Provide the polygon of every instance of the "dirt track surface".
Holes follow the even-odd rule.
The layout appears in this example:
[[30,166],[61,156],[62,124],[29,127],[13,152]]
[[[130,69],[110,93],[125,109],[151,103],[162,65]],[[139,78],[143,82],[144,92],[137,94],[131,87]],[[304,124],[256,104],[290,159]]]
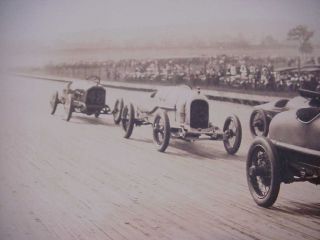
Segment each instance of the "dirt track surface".
[[[211,119],[216,125],[221,126],[226,116],[232,111],[239,116],[243,127],[243,142],[238,154],[234,156],[227,155],[221,142],[203,142],[189,143],[178,141],[172,141],[166,153],[158,153],[153,146],[150,127],[135,128],[131,140],[122,139],[122,129],[114,125],[111,116],[103,116],[97,120],[93,116],[75,115],[70,122],[65,122],[63,107],[59,106],[56,115],[50,115],[48,99],[54,91],[61,88],[61,84],[51,82],[2,75],[0,85],[1,120],[0,131],[0,240],[87,239],[182,239],[320,239],[320,194],[319,187],[308,183],[298,183],[287,185],[282,184],[278,200],[271,209],[259,208],[253,201],[248,190],[245,175],[245,156],[251,140],[248,128],[248,119],[251,111],[250,107],[226,103],[212,102],[211,111]],[[133,98],[141,93],[109,89],[107,102],[112,106],[116,96],[123,95]]]

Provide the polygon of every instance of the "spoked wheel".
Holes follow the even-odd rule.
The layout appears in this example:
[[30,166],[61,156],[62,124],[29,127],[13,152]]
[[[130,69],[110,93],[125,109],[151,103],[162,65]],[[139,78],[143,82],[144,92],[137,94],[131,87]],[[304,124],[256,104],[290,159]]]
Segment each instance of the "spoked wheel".
[[255,202],[260,206],[265,207],[269,207],[273,205],[277,198],[280,188],[281,181],[280,174],[280,165],[276,150],[271,142],[265,138],[261,137],[257,137],[254,141],[249,150],[247,160],[246,166],[246,170],[247,180],[250,192]]
[[73,108],[74,108],[73,105],[72,95],[70,94],[69,93],[66,99],[65,98],[65,102],[64,106],[66,114],[65,119],[67,121],[69,121],[70,120],[72,116]]
[[121,100],[117,99],[115,103],[113,111],[113,115],[114,123],[118,125],[120,123],[121,119],[121,114],[123,109],[123,105],[124,105],[122,98]]
[[238,150],[240,146],[242,138],[242,129],[241,124],[237,116],[233,115],[226,118],[223,129],[224,135],[223,143],[226,150],[229,154],[235,154]]
[[264,111],[260,109],[257,109],[253,111],[250,117],[250,129],[251,133],[254,137],[257,136],[266,136],[268,135],[269,127],[267,116],[265,112]]
[[170,139],[170,124],[168,116],[166,112],[162,112],[164,113],[157,113],[154,119],[153,125],[153,140],[156,146],[157,146],[157,150],[161,152],[164,152],[168,146]]
[[58,96],[58,92],[56,92],[52,95],[50,103],[51,107],[51,115],[52,115],[56,112],[57,106],[59,102]]
[[133,130],[135,117],[134,108],[132,104],[124,106],[122,113],[121,121],[123,130],[125,131],[124,138],[129,138],[131,135]]

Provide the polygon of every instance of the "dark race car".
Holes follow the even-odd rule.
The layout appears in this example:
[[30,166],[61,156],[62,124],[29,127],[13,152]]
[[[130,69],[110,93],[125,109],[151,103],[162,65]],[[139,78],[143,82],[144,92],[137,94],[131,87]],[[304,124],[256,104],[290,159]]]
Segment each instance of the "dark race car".
[[[106,89],[100,85],[100,78],[95,76],[87,78],[87,81],[80,81],[75,83],[71,82],[68,82],[66,87],[62,91],[61,93],[55,92],[52,97],[50,102],[51,106],[51,114],[53,115],[57,108],[58,104],[62,104],[64,107],[66,115],[65,114],[65,118],[68,122],[72,116],[72,113],[75,112],[81,113],[89,115],[93,115],[97,117],[101,114],[115,114],[115,112],[111,111],[108,105],[105,104],[106,96]],[[79,85],[73,88],[71,88],[75,85]],[[95,83],[93,86],[93,82]]]
[[182,85],[173,87],[165,87],[152,93],[147,99],[143,99],[139,104],[134,105],[131,103],[126,103],[122,111],[121,118],[122,126],[125,132],[124,137],[128,138],[131,136],[134,126],[151,125],[153,138],[155,144],[159,152],[164,152],[169,144],[170,138],[175,138],[187,141],[206,140],[219,140],[223,141],[226,151],[230,154],[235,154],[241,145],[242,131],[240,122],[237,116],[233,115],[226,118],[222,131],[216,126],[209,122],[209,103],[206,97],[197,90],[193,90],[188,86]]
[[320,93],[306,90],[301,90],[301,95],[309,99],[313,102],[312,106],[306,106],[280,113],[273,118],[270,125],[269,134],[268,138],[264,137],[256,137],[248,152],[246,168],[248,186],[251,194],[256,203],[260,206],[269,207],[276,201],[280,188],[281,183],[288,183],[306,181],[315,184],[320,184]]
[[301,91],[299,89],[300,96],[295,97],[291,99],[282,99],[275,101],[256,106],[251,114],[249,122],[250,131],[253,136],[267,136],[269,131],[269,126],[271,121],[275,115],[282,112],[303,107],[311,107],[316,105],[315,101],[309,95],[305,94],[306,89]]

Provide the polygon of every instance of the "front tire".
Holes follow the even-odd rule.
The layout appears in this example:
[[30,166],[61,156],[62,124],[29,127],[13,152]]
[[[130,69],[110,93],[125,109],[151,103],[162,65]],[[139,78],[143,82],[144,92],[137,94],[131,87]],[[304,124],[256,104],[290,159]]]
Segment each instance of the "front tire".
[[130,137],[132,134],[134,125],[135,115],[134,108],[132,104],[130,103],[128,107],[128,105],[124,106],[121,116],[121,121],[123,130],[125,131],[124,138],[130,138]]
[[259,206],[264,207],[269,207],[273,205],[277,198],[280,189],[281,179],[280,161],[279,160],[276,149],[270,140],[263,137],[259,137],[254,140],[249,150],[246,165],[246,171],[248,186],[251,194],[254,200]]
[[56,111],[58,103],[59,103],[58,92],[55,92],[52,96],[50,103],[51,107],[51,115],[53,115]]
[[234,115],[232,115],[226,118],[223,129],[224,134],[224,138],[223,140],[224,146],[227,152],[232,155],[236,153],[238,150],[241,144],[242,136],[242,129],[240,121],[238,117]]
[[69,121],[71,119],[73,111],[74,106],[73,105],[73,101],[72,96],[73,95],[69,94],[68,95],[65,101],[66,101],[64,105],[66,114],[65,119],[67,121]]
[[269,125],[266,113],[261,109],[257,109],[253,111],[250,117],[250,123],[249,121],[250,127],[250,131],[253,137],[258,136],[267,136],[269,131]]
[[122,98],[121,100],[117,99],[114,106],[113,113],[113,119],[115,124],[118,125],[121,121],[121,116],[124,104]]
[[154,119],[153,126],[152,124],[153,130],[153,140],[159,152],[164,152],[168,146],[170,139],[170,133],[171,135],[170,128],[170,124],[168,116],[166,112],[165,111],[162,113],[157,113]]

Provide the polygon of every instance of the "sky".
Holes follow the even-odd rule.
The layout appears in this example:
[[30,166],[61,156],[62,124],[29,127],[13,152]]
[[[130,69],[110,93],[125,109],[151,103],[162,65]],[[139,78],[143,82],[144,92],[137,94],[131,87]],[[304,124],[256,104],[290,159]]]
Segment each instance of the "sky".
[[179,30],[200,33],[208,32],[219,37],[226,34],[235,35],[240,33],[245,36],[254,37],[269,33],[284,39],[287,30],[301,23],[316,31],[316,38],[320,37],[318,31],[320,24],[320,0],[270,0],[266,1],[254,0],[225,0],[221,1],[207,0],[126,0],[78,0],[74,1],[68,0],[0,0],[0,25],[2,42],[17,42],[47,44],[55,44],[60,41],[72,39],[73,34],[76,37],[82,36],[87,39],[99,37],[104,38],[115,38],[119,36],[126,38],[132,38],[155,33],[158,29],[162,31],[167,28],[179,33]]
[[213,39],[217,41],[224,41],[239,36],[253,42],[258,42],[267,35],[271,35],[278,40],[285,40],[288,30],[300,24],[306,25],[310,30],[315,31],[313,41],[320,43],[320,0],[0,0],[0,54],[9,56],[12,52],[27,51],[32,52],[41,49],[57,49],[67,47],[87,46],[94,45],[100,42],[124,43],[128,45],[132,42],[142,42],[172,39],[178,42],[194,38],[202,39]]

